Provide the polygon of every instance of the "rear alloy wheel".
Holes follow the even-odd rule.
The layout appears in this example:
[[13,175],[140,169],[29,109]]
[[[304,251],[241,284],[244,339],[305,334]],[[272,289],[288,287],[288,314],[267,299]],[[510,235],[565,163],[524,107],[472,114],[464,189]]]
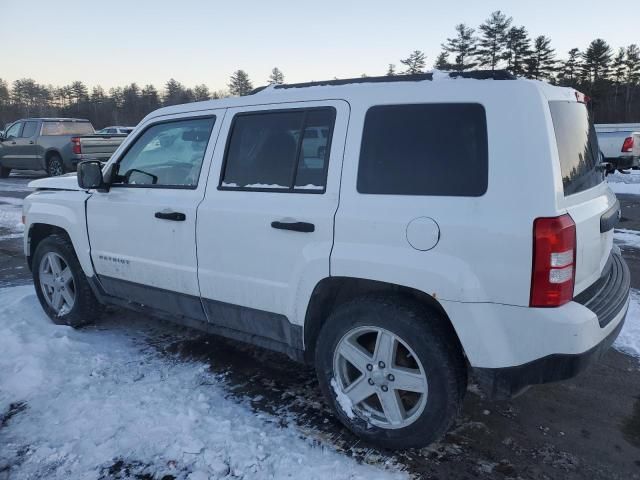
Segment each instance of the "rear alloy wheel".
[[8,167],[1,167],[0,165],[0,178],[8,178],[10,174],[12,169]]
[[337,386],[350,398],[353,413],[363,418],[368,418],[370,423],[379,427],[393,429],[406,427],[414,422],[424,410],[428,395],[428,383],[425,371],[417,355],[403,340],[393,333],[385,329],[377,327],[359,327],[348,332],[339,342],[334,355],[334,370]]
[[59,176],[64,174],[65,172],[64,166],[61,158],[57,155],[52,155],[49,159],[47,163],[47,172],[49,176]]
[[467,377],[463,355],[457,339],[447,319],[434,310],[414,300],[395,295],[383,296],[368,295],[338,306],[323,325],[316,344],[315,361],[320,386],[327,400],[333,407],[339,420],[354,433],[365,440],[384,448],[400,449],[426,446],[444,435],[458,415],[466,389]]

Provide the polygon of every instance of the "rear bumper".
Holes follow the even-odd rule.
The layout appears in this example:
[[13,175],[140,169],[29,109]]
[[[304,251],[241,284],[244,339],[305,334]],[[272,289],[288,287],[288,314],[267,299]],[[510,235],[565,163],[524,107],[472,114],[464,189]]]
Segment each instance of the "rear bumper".
[[[589,364],[600,359],[616,339],[624,323],[629,305],[630,275],[628,267],[619,253],[615,252],[611,256],[600,279],[574,299],[572,303],[582,305],[595,315],[601,338],[585,350],[577,353],[553,353],[519,365],[500,368],[473,368],[473,372],[481,387],[491,398],[498,399],[510,398],[520,393],[531,385],[553,382],[572,378],[585,369]],[[594,327],[585,325],[585,330]],[[568,343],[575,339],[567,338]],[[588,336],[593,339],[593,332]]]
[[606,158],[605,160],[613,165],[615,169],[622,169],[637,168],[640,164],[640,157],[636,156],[629,155],[627,156],[623,156],[612,158]]

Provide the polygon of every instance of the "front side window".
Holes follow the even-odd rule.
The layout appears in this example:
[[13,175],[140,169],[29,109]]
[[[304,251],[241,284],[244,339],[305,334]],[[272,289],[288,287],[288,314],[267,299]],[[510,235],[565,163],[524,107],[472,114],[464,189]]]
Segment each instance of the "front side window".
[[479,104],[443,103],[374,106],[368,110],[365,119],[358,170],[357,189],[359,193],[376,194],[450,196],[481,196],[486,192],[488,181],[488,146],[485,109]]
[[45,136],[78,135],[89,135],[94,133],[94,129],[91,123],[87,122],[61,121],[44,121],[42,128],[42,135]]
[[23,123],[22,122],[18,122],[10,127],[7,131],[5,135],[6,138],[16,138],[20,136],[20,134],[22,127]]
[[196,187],[205,153],[212,129],[215,122],[215,117],[202,118],[174,121],[153,125],[144,131],[135,141],[122,158],[118,165],[116,182],[131,186]]
[[23,131],[21,136],[24,138],[29,138],[33,137],[36,133],[36,131],[38,123],[33,121],[28,121],[24,123]]
[[[330,150],[331,134],[335,121],[335,108],[318,108],[238,114],[234,120],[225,156],[225,165],[219,189],[248,189],[273,191],[324,192],[326,181],[326,175]],[[323,128],[327,133],[326,137],[322,137],[319,133]]]

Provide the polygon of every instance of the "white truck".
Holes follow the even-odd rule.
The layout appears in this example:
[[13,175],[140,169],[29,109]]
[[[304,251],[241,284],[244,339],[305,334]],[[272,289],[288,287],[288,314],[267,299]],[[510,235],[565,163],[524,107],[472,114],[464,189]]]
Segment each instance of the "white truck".
[[596,124],[595,129],[597,134],[599,147],[604,156],[606,162],[610,163],[613,169],[622,170],[631,168],[636,169],[640,168],[640,124],[631,124]]
[[461,407],[469,376],[474,376],[491,398],[511,397],[531,385],[571,378],[606,351],[622,327],[629,304],[629,271],[613,241],[613,229],[620,216],[620,205],[604,180],[597,142],[581,93],[492,71],[469,73],[408,75],[271,86],[247,96],[163,108],[147,116],[104,166],[98,160],[79,163],[78,176],[36,180],[29,184],[37,190],[24,201],[25,251],[42,307],[55,323],[77,326],[96,321],[105,305],[118,305],[275,350],[315,366],[321,388],[339,419],[360,437],[388,448],[422,447],[445,434]]

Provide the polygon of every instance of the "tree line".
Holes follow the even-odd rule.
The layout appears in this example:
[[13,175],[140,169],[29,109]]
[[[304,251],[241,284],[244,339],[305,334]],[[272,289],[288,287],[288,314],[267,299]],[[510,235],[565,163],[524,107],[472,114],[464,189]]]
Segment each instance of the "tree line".
[[[512,18],[500,11],[495,11],[476,29],[463,23],[456,25],[452,36],[441,44],[442,50],[432,63],[433,68],[461,72],[479,69],[497,70],[504,69],[517,76],[548,81],[553,84],[576,88],[591,98],[589,105],[595,122],[640,122],[640,48],[635,43],[614,50],[605,40],[599,38],[592,41],[582,51],[577,47],[570,49],[563,58],[559,58],[549,37],[542,35],[531,37],[524,26],[515,25]],[[40,84],[29,78],[16,80],[10,86],[0,78],[0,130],[6,122],[30,116],[72,116],[90,119],[97,128],[109,125],[135,125],[148,113],[162,106],[247,94],[255,88],[246,71],[240,69],[233,73],[225,90],[212,91],[204,84],[188,87],[171,78],[160,91],[153,85],[140,86],[135,83],[106,90],[99,86],[89,89],[81,80],[62,87]],[[386,75],[414,74],[424,72],[427,66],[427,57],[423,51],[415,50],[399,62],[403,66],[398,70],[395,63],[388,64]],[[266,80],[269,84],[284,84],[284,73],[275,66]]]

